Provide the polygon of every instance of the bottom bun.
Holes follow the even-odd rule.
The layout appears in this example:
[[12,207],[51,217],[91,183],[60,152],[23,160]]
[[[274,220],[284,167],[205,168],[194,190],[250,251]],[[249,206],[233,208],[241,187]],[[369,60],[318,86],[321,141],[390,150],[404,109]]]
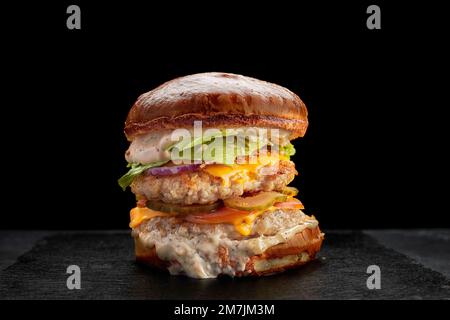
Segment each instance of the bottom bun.
[[[239,269],[233,261],[230,261],[227,248],[220,246],[218,256],[220,260],[221,267],[225,269],[227,268],[233,270],[232,275],[237,276],[259,276],[273,274],[297,267],[306,263],[315,258],[317,252],[320,250],[324,236],[318,226],[312,229],[307,228],[297,233],[285,242],[267,248],[262,254],[250,256],[247,261],[243,270]],[[145,244],[140,237],[135,237],[135,252],[137,262],[163,270],[168,270],[172,262],[163,260],[158,255],[154,246],[150,248],[145,246]]]

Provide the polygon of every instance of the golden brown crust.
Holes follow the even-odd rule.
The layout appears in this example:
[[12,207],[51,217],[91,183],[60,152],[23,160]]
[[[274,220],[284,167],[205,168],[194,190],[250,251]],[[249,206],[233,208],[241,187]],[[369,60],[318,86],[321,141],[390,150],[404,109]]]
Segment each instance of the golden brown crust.
[[314,256],[320,249],[323,238],[320,230],[318,226],[317,228],[311,229],[308,228],[297,234],[286,242],[269,248],[264,252],[263,257],[266,258],[274,258],[289,255],[299,254],[303,252],[307,252],[310,256]]
[[213,72],[190,75],[172,80],[140,96],[129,112],[125,125],[125,133],[130,141],[139,134],[166,129],[173,129],[192,126],[195,120],[202,120],[202,127],[233,127],[252,126],[281,128],[292,132],[290,138],[293,139],[304,135],[308,124],[306,106],[296,94],[281,86],[252,78],[234,74]]
[[[286,242],[269,248],[261,255],[251,257],[246,266],[245,273],[240,275],[246,275],[259,276],[277,273],[303,265],[315,258],[315,256],[320,250],[324,237],[319,228],[319,227],[312,229],[306,229],[297,234]],[[256,267],[259,261],[267,264],[271,264],[270,268],[261,270]],[[283,257],[297,257],[298,259],[290,259],[287,261],[283,261]],[[278,263],[274,263],[270,261],[278,261]]]
[[[311,229],[305,229],[297,234],[286,242],[269,248],[263,254],[250,257],[243,272],[237,272],[235,276],[261,276],[280,272],[300,266],[315,258],[315,256],[320,249],[324,238],[323,234],[318,227]],[[136,261],[143,264],[162,270],[166,270],[170,263],[162,260],[157,256],[155,247],[149,248],[145,248],[138,239],[135,238],[135,245]],[[234,267],[234,263],[229,258],[227,249],[223,247],[219,247],[219,255],[222,266],[229,265]],[[269,269],[261,269],[258,264],[270,265]],[[285,257],[293,259],[283,260]],[[293,258],[298,257],[298,259]]]
[[270,259],[251,259],[249,264],[246,267],[246,272],[238,274],[238,276],[261,276],[270,275],[286,271],[298,267],[307,263],[315,258],[314,256],[310,257],[308,254],[308,260],[305,261],[300,259],[294,262],[286,263],[281,263],[268,269],[262,270],[255,270],[255,262],[263,260],[272,260]]

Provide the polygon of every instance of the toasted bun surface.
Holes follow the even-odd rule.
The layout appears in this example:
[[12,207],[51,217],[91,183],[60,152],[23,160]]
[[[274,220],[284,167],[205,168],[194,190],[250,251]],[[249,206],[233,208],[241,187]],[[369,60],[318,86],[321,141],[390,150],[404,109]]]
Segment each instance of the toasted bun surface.
[[[311,229],[305,229],[284,243],[273,246],[267,249],[263,254],[252,256],[247,263],[244,271],[237,272],[235,276],[261,276],[276,273],[302,265],[315,258],[316,253],[320,250],[322,242],[324,238],[323,234],[318,227]],[[169,263],[160,259],[157,255],[155,247],[148,248],[141,242],[140,238],[135,238],[135,245],[136,261],[143,264],[162,270],[167,270]],[[220,247],[219,252],[220,258],[223,264],[234,265],[229,259],[227,251]]]
[[125,133],[130,142],[137,135],[164,129],[173,129],[193,126],[193,122],[201,119],[203,127],[237,127],[248,126],[278,128],[287,130],[291,132],[291,139],[304,136],[308,123],[306,106],[296,94],[281,86],[252,78],[234,74],[212,72],[191,75],[174,79],[163,84],[153,90],[141,95],[130,110],[125,125]]

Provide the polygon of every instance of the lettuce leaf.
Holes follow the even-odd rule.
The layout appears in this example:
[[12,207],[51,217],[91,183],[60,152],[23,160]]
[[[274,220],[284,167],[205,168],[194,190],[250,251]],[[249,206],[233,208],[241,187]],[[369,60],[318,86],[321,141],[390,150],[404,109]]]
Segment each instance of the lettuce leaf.
[[[207,143],[203,144],[201,152],[200,151],[201,158],[200,160],[208,162],[217,162],[222,164],[231,165],[235,163],[236,158],[243,156],[247,156],[253,154],[264,146],[271,143],[264,141],[260,143],[256,142],[250,142],[247,138],[243,144],[237,143],[237,137],[226,136],[226,139],[220,140],[212,140]],[[228,141],[228,144],[226,140],[232,138],[235,140],[233,141]],[[195,148],[199,146],[193,147]]]
[[[265,145],[271,145],[267,138],[262,141],[250,142],[246,139],[244,146],[237,144],[234,145],[226,144],[226,140],[232,137],[236,143],[237,142],[237,137],[239,137],[239,130],[228,129],[227,130],[223,130],[189,140],[182,140],[168,147],[166,150],[171,151],[175,149],[179,152],[175,157],[176,160],[184,160],[217,161],[224,164],[234,164],[236,157],[244,156],[253,154],[257,150],[261,149]],[[221,145],[219,140],[216,141],[216,138],[222,138]]]
[[[167,150],[172,151],[175,147],[182,155],[176,159],[212,161],[218,160],[216,156],[218,154],[222,164],[234,164],[237,157],[252,155],[256,151],[260,149],[266,145],[270,147],[272,143],[266,139],[257,143],[246,140],[244,147],[236,145],[226,145],[226,137],[238,136],[237,130],[221,130],[221,133],[217,132],[190,140],[182,140],[168,147]],[[120,187],[125,191],[135,178],[147,169],[164,165],[171,160],[166,160],[143,165],[135,163],[126,165],[131,169],[117,181]],[[280,151],[284,153],[288,158],[296,153],[294,146],[290,142],[289,144],[280,147]],[[222,144],[214,142],[217,137],[222,137]],[[196,159],[197,152],[200,148],[199,154],[203,159]]]
[[185,139],[181,140],[181,141],[169,146],[169,147],[165,150],[170,151],[176,148],[180,151],[182,151],[190,149],[202,144],[208,144],[212,142],[216,137],[220,137],[225,138],[229,136],[233,136],[237,135],[237,131],[235,130],[230,129],[226,130],[222,130],[219,132],[214,132],[208,135],[205,134],[199,137],[195,137],[194,139],[188,140],[190,139]]
[[163,165],[168,162],[170,160],[166,160],[164,161],[155,162],[143,165],[144,164],[131,163],[133,164],[128,164],[127,167],[131,167],[131,168],[126,174],[121,177],[118,181],[119,186],[125,191],[127,187],[131,184],[135,177],[139,175],[146,170],[153,167],[158,167]]
[[293,155],[295,155],[296,151],[293,145],[289,142],[289,143],[281,147],[285,156],[289,157]]

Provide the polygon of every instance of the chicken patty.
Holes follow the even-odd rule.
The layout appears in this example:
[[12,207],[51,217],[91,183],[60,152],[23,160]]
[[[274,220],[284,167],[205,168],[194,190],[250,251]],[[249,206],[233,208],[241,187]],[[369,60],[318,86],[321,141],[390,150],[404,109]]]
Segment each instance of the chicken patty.
[[183,204],[187,205],[192,204],[202,204],[213,203],[220,199],[226,199],[235,196],[240,196],[247,192],[270,191],[280,191],[293,180],[297,173],[293,161],[282,160],[276,165],[268,165],[260,168],[255,174],[251,176],[244,170],[223,178],[214,176],[203,170],[192,172],[186,172],[170,176],[156,176],[150,175],[146,176],[142,175],[134,180],[131,186],[132,192],[139,198],[145,198],[149,200],[161,200],[168,203]]
[[269,210],[257,217],[253,224],[251,233],[247,236],[241,235],[232,224],[225,223],[213,224],[199,224],[178,219],[177,217],[156,217],[144,222],[134,229],[134,233],[149,232],[153,232],[156,230],[162,234],[177,234],[189,238],[221,233],[226,237],[233,240],[240,240],[257,236],[271,236],[285,229],[293,227],[302,223],[307,219],[315,219],[308,216],[302,211],[298,209],[279,209],[274,211]]

